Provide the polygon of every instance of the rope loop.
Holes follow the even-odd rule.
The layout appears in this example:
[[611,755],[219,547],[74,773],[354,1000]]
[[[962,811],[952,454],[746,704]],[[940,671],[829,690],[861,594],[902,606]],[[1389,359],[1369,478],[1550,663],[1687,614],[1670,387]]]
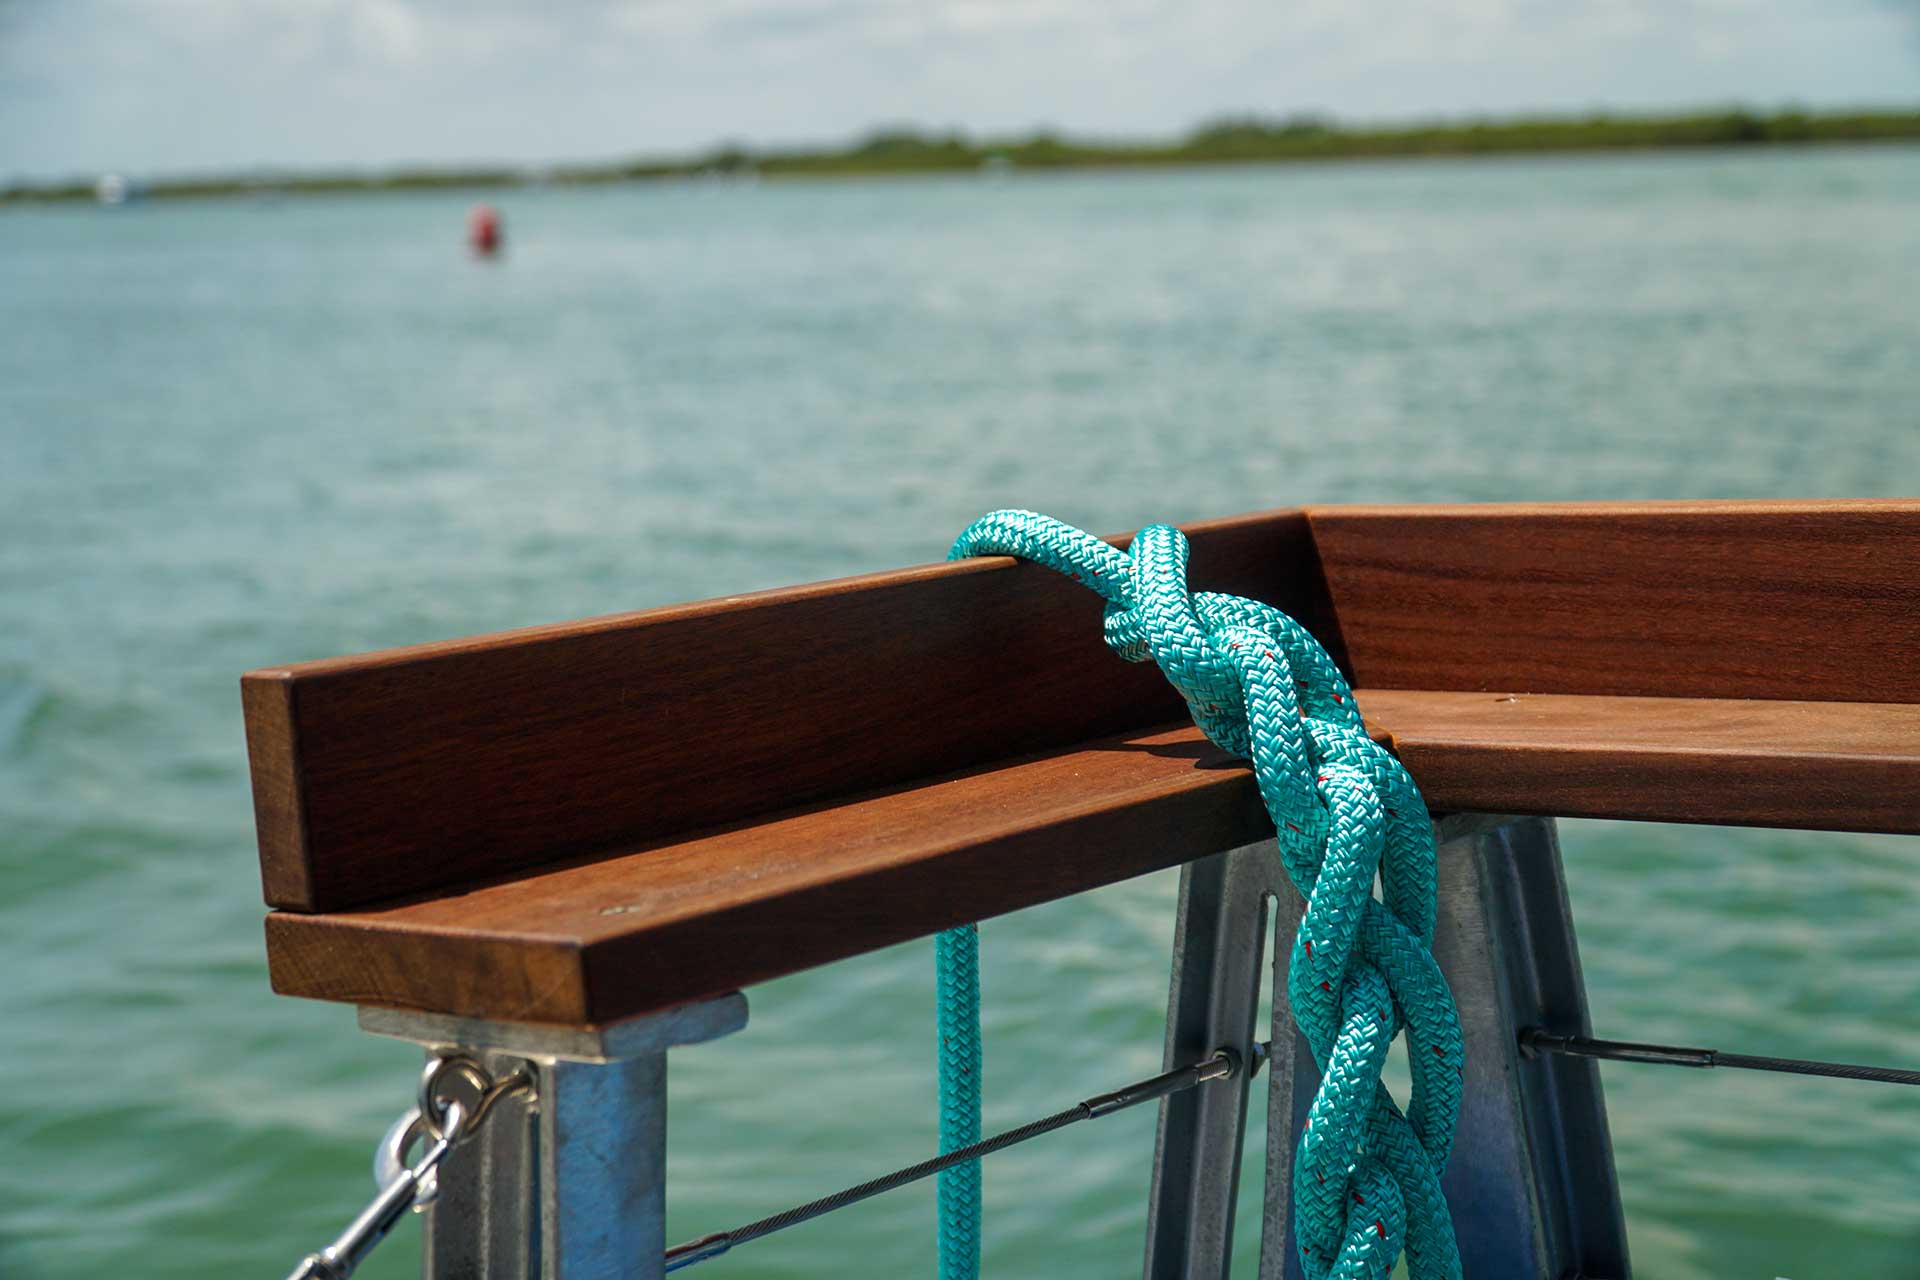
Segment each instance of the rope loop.
[[[1088,586],[1105,598],[1104,638],[1128,662],[1153,661],[1182,695],[1198,727],[1222,751],[1250,759],[1286,871],[1307,902],[1289,963],[1287,990],[1292,1013],[1321,1071],[1321,1082],[1295,1149],[1294,1222],[1303,1268],[1311,1280],[1385,1280],[1404,1251],[1410,1280],[1460,1280],[1459,1253],[1439,1180],[1450,1153],[1460,1104],[1463,1045],[1454,999],[1430,951],[1436,918],[1436,855],[1429,813],[1413,780],[1395,758],[1367,736],[1346,679],[1316,639],[1281,610],[1243,597],[1187,590],[1188,540],[1170,525],[1142,528],[1126,553],[1070,525],[1031,512],[1007,509],[984,516],[960,535],[949,558],[1007,554],[1041,564]],[[942,1145],[979,1126],[977,939],[970,928],[941,935]],[[942,1276],[952,1280],[978,1275],[978,1167],[967,1177],[942,1185]],[[1405,1032],[1412,1091],[1404,1114],[1380,1080],[1390,1043]]]

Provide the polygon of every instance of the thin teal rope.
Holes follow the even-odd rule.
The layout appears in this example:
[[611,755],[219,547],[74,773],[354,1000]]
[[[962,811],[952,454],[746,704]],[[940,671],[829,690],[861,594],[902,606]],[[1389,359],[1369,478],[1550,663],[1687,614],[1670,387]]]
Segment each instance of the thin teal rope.
[[[977,926],[969,925],[936,935],[940,1121],[939,1149],[942,1154],[977,1142],[981,1135],[981,1048]],[[942,1280],[973,1280],[979,1273],[981,1217],[981,1165],[977,1159],[943,1171],[938,1175],[939,1267]]]
[[[1436,856],[1429,813],[1415,784],[1396,759],[1366,736],[1351,690],[1330,657],[1305,629],[1277,609],[1239,596],[1187,592],[1187,539],[1168,525],[1142,529],[1126,554],[1073,527],[1028,511],[1001,511],[984,516],[961,534],[948,558],[1012,554],[1066,574],[1106,598],[1105,639],[1127,661],[1153,660],[1184,697],[1200,729],[1221,749],[1251,760],[1285,868],[1307,903],[1289,963],[1288,1001],[1322,1076],[1295,1152],[1293,1224],[1309,1280],[1384,1280],[1404,1251],[1410,1280],[1459,1280],[1461,1268],[1450,1216],[1439,1185],[1459,1112],[1463,1050],[1455,1002],[1430,952],[1436,916]],[[977,934],[970,926],[938,937],[941,1150],[961,1145],[980,1132]],[[977,1163],[941,1176],[940,1259],[942,1280],[973,1280],[979,1270],[980,1186]],[[1406,1032],[1412,1091],[1404,1114],[1379,1079],[1389,1044]]]

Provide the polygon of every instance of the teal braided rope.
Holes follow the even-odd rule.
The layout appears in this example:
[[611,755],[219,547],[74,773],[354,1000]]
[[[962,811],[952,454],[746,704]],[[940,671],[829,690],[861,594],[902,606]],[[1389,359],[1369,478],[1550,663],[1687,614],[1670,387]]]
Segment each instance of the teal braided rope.
[[[1034,561],[1081,582],[1106,598],[1105,639],[1126,661],[1154,661],[1186,700],[1197,726],[1222,750],[1250,759],[1287,873],[1308,903],[1290,956],[1287,990],[1292,1013],[1321,1071],[1321,1081],[1295,1149],[1293,1219],[1303,1268],[1311,1280],[1384,1280],[1404,1251],[1410,1280],[1460,1280],[1458,1248],[1439,1180],[1450,1153],[1460,1103],[1463,1048],[1455,1002],[1430,950],[1436,917],[1436,856],[1429,813],[1414,782],[1397,760],[1367,737],[1347,682],[1316,639],[1280,610],[1242,597],[1186,590],[1187,539],[1168,525],[1142,529],[1126,553],[1069,525],[1026,511],[1000,511],[979,519],[958,538],[949,558],[1006,554]],[[977,938],[970,928],[939,937],[942,1135],[978,1132],[979,1078]],[[941,1185],[941,1270],[946,1280],[966,1280],[978,1273],[978,1166],[968,1180]],[[1405,1031],[1412,1088],[1404,1114],[1379,1079],[1389,1044]]]

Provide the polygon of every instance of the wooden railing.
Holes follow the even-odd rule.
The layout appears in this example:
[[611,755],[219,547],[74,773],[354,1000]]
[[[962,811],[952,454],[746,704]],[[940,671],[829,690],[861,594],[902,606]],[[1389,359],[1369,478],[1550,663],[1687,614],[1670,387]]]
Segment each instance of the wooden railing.
[[[275,988],[287,994],[489,1017],[590,1024],[660,1008],[1172,865],[1257,839],[1265,821],[1246,771],[1202,742],[1155,671],[1119,663],[1101,648],[1095,598],[1045,571],[994,559],[950,564],[249,673],[243,680]],[[1371,728],[1401,753],[1436,809],[1920,832],[1920,502],[1313,508],[1193,525],[1193,584],[1267,599],[1301,618],[1345,664]]]
[[[1301,905],[1264,841],[1272,833],[1246,767],[1205,743],[1160,675],[1104,651],[1096,598],[1072,583],[1008,560],[984,559],[249,673],[242,679],[276,990],[362,1005],[361,1024],[532,1082],[445,1166],[426,1235],[424,1275],[516,1280],[664,1274],[665,1051],[743,1026],[741,986],[1165,867],[1182,866],[1165,1064],[1270,1061],[1261,1276],[1299,1275],[1287,1234],[1292,1145],[1312,1094],[1313,1060],[1281,1012],[1263,1045],[1255,1025],[1264,956],[1283,968]],[[1193,525],[1192,586],[1263,598],[1305,622],[1349,672],[1370,731],[1402,756],[1441,821],[1439,958],[1457,993],[1466,1036],[1462,1135],[1443,1181],[1469,1274],[1627,1276],[1627,1251],[1597,1069],[1589,1059],[1534,1056],[1529,1043],[1591,1035],[1551,815],[1920,833],[1920,501],[1306,509]],[[1226,1276],[1250,1071],[1163,1101],[1146,1226],[1148,1276]],[[719,1236],[674,1256],[710,1256]]]

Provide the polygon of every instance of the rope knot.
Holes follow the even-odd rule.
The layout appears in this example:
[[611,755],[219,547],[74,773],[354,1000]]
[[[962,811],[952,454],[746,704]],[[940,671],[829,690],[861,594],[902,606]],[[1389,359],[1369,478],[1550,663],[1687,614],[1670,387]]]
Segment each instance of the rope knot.
[[[1312,1280],[1384,1280],[1404,1249],[1411,1280],[1459,1280],[1459,1253],[1438,1179],[1450,1152],[1460,1102],[1461,1034],[1452,995],[1430,952],[1436,913],[1436,858],[1431,821],[1418,789],[1398,761],[1367,736],[1345,676],[1309,632],[1278,609],[1243,597],[1188,591],[1188,541],[1166,524],[1141,529],[1126,553],[1071,526],[1031,512],[1000,510],[975,522],[956,541],[950,558],[1003,553],[1034,561],[1090,586],[1105,598],[1104,639],[1126,661],[1154,661],[1185,700],[1196,724],[1222,750],[1250,760],[1288,874],[1307,902],[1288,969],[1288,1002],[1323,1076],[1296,1148],[1294,1215],[1302,1262]],[[1406,1032],[1413,1088],[1404,1114],[1379,1079],[1391,1041]]]

